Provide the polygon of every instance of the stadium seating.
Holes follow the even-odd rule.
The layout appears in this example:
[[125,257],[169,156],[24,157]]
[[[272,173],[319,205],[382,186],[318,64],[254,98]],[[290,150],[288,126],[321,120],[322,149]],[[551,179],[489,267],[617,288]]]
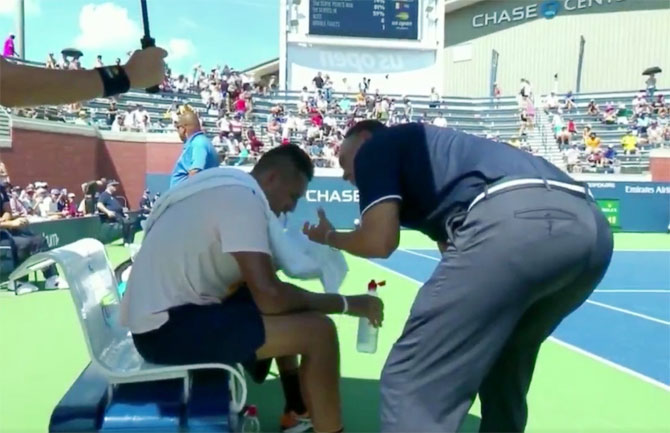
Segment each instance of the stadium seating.
[[[475,135],[484,136],[507,142],[519,137],[520,111],[516,97],[488,98],[442,98],[440,107],[432,107],[428,95],[384,95],[398,101],[407,96],[412,102],[414,113],[412,120],[416,121],[422,118],[430,123],[441,114],[445,117],[449,126]],[[619,125],[605,125],[585,112],[591,98],[601,107],[608,103],[618,104],[623,102],[628,108],[638,91],[574,94],[576,109],[571,112],[564,113],[563,117],[574,121],[579,135],[586,125],[591,125],[593,130],[601,138],[603,147],[612,144],[617,153],[616,171],[632,173],[647,172],[649,164],[648,149],[641,150],[635,155],[624,155],[620,143],[621,137],[627,128]],[[147,132],[174,132],[171,118],[166,115],[174,103],[187,103],[200,114],[204,129],[212,135],[217,135],[216,123],[219,111],[212,111],[208,113],[200,95],[193,93],[175,93],[147,94],[141,91],[132,91],[117,98],[117,106],[120,111],[131,111],[136,104],[142,105],[153,121]],[[271,146],[267,134],[267,124],[271,114],[271,108],[277,104],[282,104],[286,112],[297,113],[300,94],[297,90],[267,94],[254,94],[253,114],[243,122],[244,128],[253,127],[257,136],[266,146]],[[559,166],[565,167],[564,158],[554,139],[550,122],[552,116],[547,116],[540,106],[540,97],[535,95],[536,110],[535,127],[527,132],[527,141],[532,151]],[[108,99],[98,98],[83,105],[88,112],[90,122],[102,130],[111,129],[106,120],[106,111],[109,103]],[[78,113],[60,113],[52,107],[38,109],[38,117],[69,122],[75,122]],[[347,115],[334,116],[339,124],[343,124]],[[294,134],[290,140],[299,143],[302,137]],[[243,163],[252,163],[255,158],[251,155]],[[348,94],[349,99],[354,103],[356,94]],[[333,98],[338,99],[345,94],[334,93]],[[656,93],[667,94],[668,90],[661,89]],[[238,162],[234,158],[229,158],[228,163]]]

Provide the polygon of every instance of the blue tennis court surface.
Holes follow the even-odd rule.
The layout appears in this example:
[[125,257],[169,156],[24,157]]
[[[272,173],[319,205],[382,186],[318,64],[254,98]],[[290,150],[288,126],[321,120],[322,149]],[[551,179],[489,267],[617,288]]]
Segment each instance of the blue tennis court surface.
[[[644,376],[670,390],[670,251],[615,251],[607,273],[596,290],[585,304],[564,320],[552,336],[556,339]],[[378,264],[418,282],[427,281],[441,257],[438,250],[415,249],[411,250],[398,250],[387,260],[373,260]]]

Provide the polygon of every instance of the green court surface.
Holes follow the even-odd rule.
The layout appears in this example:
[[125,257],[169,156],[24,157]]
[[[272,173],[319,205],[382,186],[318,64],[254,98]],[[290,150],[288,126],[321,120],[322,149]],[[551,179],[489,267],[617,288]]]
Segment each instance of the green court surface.
[[[0,290],[0,432],[46,432],[51,411],[89,360],[68,291],[62,290],[17,296]],[[528,431],[553,432],[651,432],[670,431],[670,392],[593,358],[549,341],[542,348],[529,397],[529,416]],[[386,356],[400,333],[418,288],[417,284],[362,259],[349,257],[350,272],[341,291],[346,294],[359,294],[364,292],[369,279],[386,280],[387,284],[379,293],[386,305],[384,326],[380,332],[379,351],[375,354],[360,354],[355,349],[357,319],[335,315],[340,337],[342,404],[346,430],[350,432],[378,432],[378,379]],[[250,385],[249,402],[258,405],[263,431],[275,431],[283,402],[278,381],[270,378],[264,385]],[[623,250],[670,250],[670,235],[616,234],[616,248]],[[433,243],[415,233],[403,232],[402,248],[433,248]],[[474,404],[464,426],[463,431],[476,431],[478,420],[478,403]],[[112,261],[119,263],[126,258],[125,250],[117,245],[108,247]],[[312,290],[321,290],[316,281],[301,285]]]

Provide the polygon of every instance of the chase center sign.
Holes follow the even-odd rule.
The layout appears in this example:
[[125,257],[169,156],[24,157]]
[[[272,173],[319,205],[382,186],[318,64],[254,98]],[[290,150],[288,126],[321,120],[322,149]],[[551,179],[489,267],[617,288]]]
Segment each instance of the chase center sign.
[[543,17],[547,19],[551,19],[564,11],[567,13],[599,6],[605,6],[609,4],[622,2],[627,0],[547,0],[543,2],[529,4],[525,6],[516,7],[512,9],[506,9],[474,15],[472,19],[472,26],[478,28],[512,22],[523,21],[534,18]]

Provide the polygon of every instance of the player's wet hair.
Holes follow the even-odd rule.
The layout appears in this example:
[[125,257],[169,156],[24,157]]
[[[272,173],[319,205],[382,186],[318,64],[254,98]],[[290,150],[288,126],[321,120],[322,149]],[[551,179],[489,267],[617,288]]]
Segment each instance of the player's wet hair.
[[291,168],[305,175],[309,182],[312,180],[314,175],[314,167],[310,157],[299,147],[292,144],[281,145],[270,150],[261,157],[252,170],[253,173],[260,174],[270,169],[283,168]]

